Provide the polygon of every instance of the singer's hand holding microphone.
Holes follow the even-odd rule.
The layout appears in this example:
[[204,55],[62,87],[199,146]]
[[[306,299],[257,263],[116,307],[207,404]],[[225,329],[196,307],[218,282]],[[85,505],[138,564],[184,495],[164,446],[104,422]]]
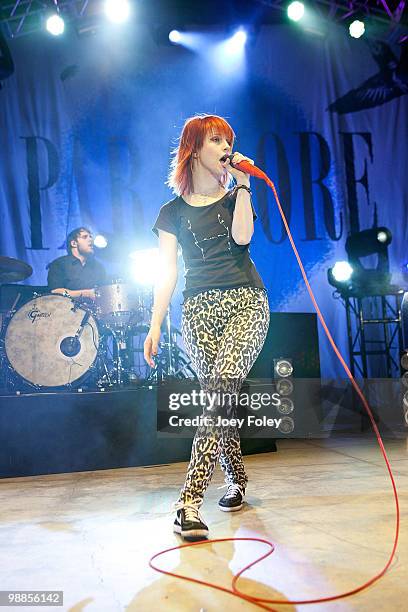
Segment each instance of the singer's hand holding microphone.
[[238,184],[249,186],[250,176],[252,174],[251,170],[251,166],[254,167],[254,161],[238,152],[234,153],[230,155],[224,155],[221,161],[225,162],[225,166],[230,174],[234,177]]

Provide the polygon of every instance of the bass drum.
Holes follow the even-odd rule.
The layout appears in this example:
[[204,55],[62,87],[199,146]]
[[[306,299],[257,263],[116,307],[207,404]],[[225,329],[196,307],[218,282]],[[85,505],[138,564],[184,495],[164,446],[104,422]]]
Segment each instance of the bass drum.
[[[55,294],[36,297],[24,305],[17,311],[8,323],[5,335],[5,352],[8,361],[17,374],[30,384],[42,387],[61,387],[70,385],[84,376],[94,364],[98,353],[99,335],[97,324],[93,316],[86,310],[73,302],[70,298]],[[78,334],[79,338],[74,337]]]

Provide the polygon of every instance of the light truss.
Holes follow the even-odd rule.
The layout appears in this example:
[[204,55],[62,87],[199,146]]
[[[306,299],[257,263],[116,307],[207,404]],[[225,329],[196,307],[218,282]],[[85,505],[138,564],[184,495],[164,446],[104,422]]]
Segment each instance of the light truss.
[[[31,33],[42,29],[45,16],[52,10],[57,8],[63,18],[69,22],[74,22],[77,27],[81,27],[81,22],[85,23],[90,22],[97,25],[100,20],[103,9],[103,0],[0,0],[0,25],[3,32],[7,37],[12,38]],[[390,30],[397,30],[401,32],[401,39],[408,34],[408,0],[303,0],[305,4],[311,6],[320,16],[329,20],[341,23],[355,16],[366,17],[384,26]],[[286,11],[289,0],[252,0],[254,4],[260,4],[274,11]],[[174,6],[175,18],[182,21],[183,17],[183,0],[177,0]],[[220,9],[219,2],[214,2],[214,24],[220,19]],[[251,0],[233,0],[238,10],[242,1],[251,4]],[[197,24],[200,24],[200,11],[197,10]],[[141,3],[149,3],[149,0],[141,0]],[[211,6],[212,2],[207,0],[207,5]],[[166,6],[166,0],[162,3]],[[190,4],[191,0],[185,1]]]
[[10,38],[14,38],[40,30],[43,26],[43,22],[46,16],[52,11],[58,11],[66,21],[76,21],[85,18],[90,11],[94,13],[93,6],[96,0],[13,0],[15,1],[7,0],[0,3],[0,21],[4,34]]
[[[407,0],[304,0],[304,4],[311,6],[320,12],[325,11],[326,15],[332,19],[340,21],[349,18],[353,16],[362,15],[370,16],[374,19],[390,23],[397,24],[401,22],[407,2]],[[287,0],[255,0],[259,3],[276,10],[286,11],[289,1]]]
[[[381,37],[387,39],[390,43],[395,42],[402,43],[408,41],[408,0],[303,0],[304,4],[312,8],[321,18],[326,19],[332,22],[343,23],[348,23],[354,18],[365,19],[380,27],[383,31]],[[290,0],[253,0],[256,2],[272,9],[278,10],[286,12]]]

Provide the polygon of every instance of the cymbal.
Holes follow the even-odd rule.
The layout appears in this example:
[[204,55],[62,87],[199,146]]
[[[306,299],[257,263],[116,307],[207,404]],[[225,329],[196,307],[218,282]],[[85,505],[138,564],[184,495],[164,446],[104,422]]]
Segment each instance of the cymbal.
[[27,279],[31,275],[33,271],[32,267],[28,264],[22,261],[17,259],[4,256],[0,256],[0,283],[11,283],[16,282]]

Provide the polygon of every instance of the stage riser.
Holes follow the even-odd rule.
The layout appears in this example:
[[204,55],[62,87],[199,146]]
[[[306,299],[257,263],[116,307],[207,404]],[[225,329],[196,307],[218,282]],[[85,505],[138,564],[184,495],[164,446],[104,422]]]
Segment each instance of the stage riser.
[[[26,396],[0,396],[0,477],[29,476],[43,474],[96,470],[124,467],[156,465],[190,460],[191,439],[163,439],[156,435],[156,388],[112,392],[41,394]],[[277,450],[272,440],[243,440],[243,453],[263,452]]]
[[[22,476],[161,464],[189,460],[192,439],[176,438],[158,438],[157,433],[156,389],[140,388],[113,392],[53,393],[0,397],[0,477]],[[291,357],[294,368],[293,378],[320,378],[320,369],[316,315],[299,313],[271,313],[270,329],[263,349],[249,375],[253,379],[260,379],[265,382],[273,380],[273,360],[280,357]],[[277,450],[273,439],[251,439],[241,441],[244,454]],[[308,429],[304,427],[306,437],[320,434],[320,405],[310,407],[317,425]],[[306,409],[302,403],[302,415],[298,413],[299,406],[295,406],[293,417],[299,421]]]

